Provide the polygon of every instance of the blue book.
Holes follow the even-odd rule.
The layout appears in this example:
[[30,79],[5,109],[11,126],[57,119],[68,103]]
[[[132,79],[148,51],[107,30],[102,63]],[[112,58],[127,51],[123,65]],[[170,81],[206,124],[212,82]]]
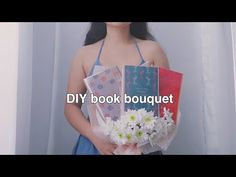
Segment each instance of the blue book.
[[135,103],[125,103],[124,100],[124,94],[131,97],[136,96],[157,96],[159,95],[158,90],[158,69],[153,67],[139,66],[124,66],[122,73],[122,99],[121,112],[123,113],[129,109],[133,110],[137,110],[145,107],[146,111],[152,111],[157,115],[158,115],[159,109],[159,105],[157,104],[152,105],[151,103],[139,103],[141,102]]

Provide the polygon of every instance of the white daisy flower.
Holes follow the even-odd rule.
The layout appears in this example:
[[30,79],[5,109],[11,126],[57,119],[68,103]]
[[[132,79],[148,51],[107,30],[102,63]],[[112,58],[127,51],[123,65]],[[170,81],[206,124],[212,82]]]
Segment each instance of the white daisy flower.
[[141,143],[147,140],[148,140],[148,136],[146,132],[145,131],[140,129],[136,129],[135,134],[135,138],[137,143]]
[[128,143],[127,142],[125,137],[125,133],[121,131],[113,131],[111,134],[111,138],[116,144],[121,145]]
[[153,112],[147,112],[142,118],[142,122],[145,128],[148,129],[153,129],[156,121],[156,117],[155,119]]
[[142,117],[147,114],[147,111],[143,108],[141,109],[140,109],[136,112],[138,113],[140,117]]
[[125,116],[128,122],[131,123],[135,124],[140,120],[140,116],[138,112],[139,111],[132,110],[128,110],[125,114]]
[[129,129],[127,129],[125,133],[125,137],[128,143],[135,143],[134,132],[133,130]]

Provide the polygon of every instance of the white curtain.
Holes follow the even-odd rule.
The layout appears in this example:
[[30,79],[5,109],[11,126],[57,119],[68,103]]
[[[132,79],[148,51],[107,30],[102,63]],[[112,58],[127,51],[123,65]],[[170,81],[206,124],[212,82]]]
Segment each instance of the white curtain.
[[203,120],[205,137],[206,149],[206,153],[211,154],[227,154],[236,153],[236,148],[235,144],[236,140],[236,131],[235,127],[236,125],[235,102],[235,79],[234,75],[235,69],[235,63],[233,43],[235,36],[235,30],[230,27],[236,24],[224,23],[201,23],[202,39],[202,62],[203,70],[202,79],[203,105]]
[[[182,115],[181,122],[176,138],[170,146],[166,154],[227,154],[236,153],[236,115],[235,111],[236,89],[235,74],[236,28],[234,23],[149,23],[151,31],[163,48],[167,55],[172,69],[182,72],[184,75],[184,80],[181,98],[181,103],[180,107]],[[18,142],[29,142],[24,146],[16,143],[17,152],[22,153],[45,154],[70,154],[79,134],[69,125],[64,116],[64,104],[66,87],[70,62],[77,48],[81,47],[88,27],[88,23],[34,23],[32,31],[33,35],[32,61],[28,68],[32,70],[32,80],[26,80],[27,78],[20,78],[19,82],[26,82],[32,85],[30,105],[27,104],[30,111],[30,121],[25,117],[27,127],[22,122],[25,119],[21,119],[21,124],[17,124],[18,132],[23,129],[28,127],[30,134],[29,138],[20,133],[18,137]],[[26,101],[21,97],[18,101],[18,107]],[[24,68],[27,69],[26,62]],[[24,117],[22,113],[19,117]]]

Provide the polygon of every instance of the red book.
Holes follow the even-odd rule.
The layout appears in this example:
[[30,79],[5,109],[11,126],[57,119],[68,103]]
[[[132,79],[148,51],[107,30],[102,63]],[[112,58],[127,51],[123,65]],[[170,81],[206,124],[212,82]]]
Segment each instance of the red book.
[[159,95],[162,96],[169,96],[171,93],[173,96],[173,103],[161,103],[160,106],[160,115],[163,116],[163,112],[164,108],[165,107],[170,110],[173,114],[173,119],[175,122],[176,124],[177,115],[179,107],[179,104],[181,89],[183,74],[175,71],[162,68],[159,68]]

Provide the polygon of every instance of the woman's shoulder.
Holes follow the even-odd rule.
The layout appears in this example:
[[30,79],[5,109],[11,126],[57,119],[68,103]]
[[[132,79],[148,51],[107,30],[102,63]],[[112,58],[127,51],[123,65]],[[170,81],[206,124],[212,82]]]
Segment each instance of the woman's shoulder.
[[98,42],[78,48],[75,54],[74,61],[77,63],[82,63],[85,67],[86,68],[93,64],[96,60],[99,52],[99,46],[101,45],[101,41],[98,41]]
[[88,45],[80,47],[81,48],[77,49],[76,54],[76,56],[84,60],[86,60],[90,58],[96,58],[98,54],[99,46],[101,45],[101,41],[99,41],[93,44]]
[[137,42],[141,48],[148,50],[150,53],[150,51],[153,52],[158,52],[159,50],[163,50],[162,49],[159,43],[155,41],[149,40],[147,40],[137,39]]
[[144,40],[138,39],[137,42],[139,46],[144,58],[149,61],[153,63],[157,66],[165,67],[168,68],[169,66],[167,57],[164,51],[158,42],[150,40]]
[[78,70],[80,70],[82,68],[86,74],[88,74],[91,68],[96,61],[99,51],[99,45],[101,45],[101,41],[99,41],[95,43],[90,45],[83,46],[77,49],[77,50],[74,55],[73,62],[72,60],[72,65]]

